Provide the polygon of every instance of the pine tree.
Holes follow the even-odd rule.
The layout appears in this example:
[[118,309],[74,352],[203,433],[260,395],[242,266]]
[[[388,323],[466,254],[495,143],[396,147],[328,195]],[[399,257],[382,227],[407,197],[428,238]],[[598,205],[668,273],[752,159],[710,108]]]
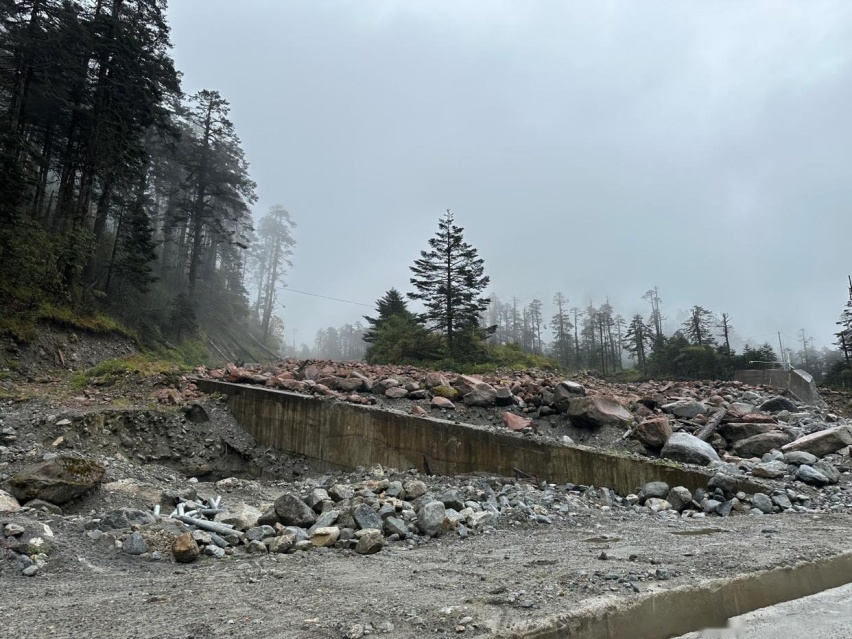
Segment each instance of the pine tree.
[[414,276],[410,281],[417,291],[409,294],[409,298],[423,301],[426,307],[425,319],[444,335],[448,355],[452,360],[475,342],[479,328],[479,315],[487,309],[490,299],[481,295],[491,279],[484,275],[484,261],[479,257],[476,249],[464,240],[462,228],[455,225],[453,215],[449,209],[439,223],[439,229],[435,237],[429,240],[430,251],[421,251],[421,257],[410,267]]
[[568,300],[561,292],[554,295],[553,302],[556,308],[556,313],[551,319],[550,326],[552,330],[553,340],[553,352],[556,358],[563,367],[569,366],[573,349],[573,338],[570,331],[573,327],[567,307]]
[[683,331],[685,336],[694,344],[700,346],[710,346],[715,343],[715,339],[711,332],[714,321],[714,317],[711,311],[696,305],[690,311],[690,317],[683,323]]
[[384,296],[377,301],[376,306],[377,317],[373,317],[363,316],[369,325],[369,328],[364,335],[363,340],[368,343],[373,343],[380,328],[390,317],[397,315],[412,319],[414,315],[408,310],[406,301],[397,289],[391,288]]
[[642,370],[643,374],[647,374],[647,354],[654,340],[653,329],[649,329],[646,325],[641,315],[635,314],[632,319],[625,334],[625,349],[630,354],[631,358],[635,358],[638,367]]

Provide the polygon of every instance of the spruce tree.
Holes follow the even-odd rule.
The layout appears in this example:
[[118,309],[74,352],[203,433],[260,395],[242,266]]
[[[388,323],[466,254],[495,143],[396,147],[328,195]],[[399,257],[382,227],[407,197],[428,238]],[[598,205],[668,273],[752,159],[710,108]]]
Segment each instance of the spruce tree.
[[444,335],[448,357],[454,359],[470,346],[480,332],[479,325],[479,315],[487,309],[490,299],[481,295],[491,280],[484,273],[484,263],[473,246],[464,241],[463,233],[464,229],[455,225],[453,213],[448,209],[445,216],[439,220],[439,231],[429,241],[430,250],[421,252],[421,257],[410,267],[414,276],[410,281],[417,291],[407,294],[412,299],[422,301],[426,307],[424,318]]
[[383,297],[378,300],[376,306],[377,316],[373,317],[363,316],[370,326],[363,337],[363,342],[372,343],[375,341],[378,331],[389,318],[396,315],[402,316],[409,319],[413,319],[413,314],[408,310],[406,302],[401,293],[395,288],[390,288]]

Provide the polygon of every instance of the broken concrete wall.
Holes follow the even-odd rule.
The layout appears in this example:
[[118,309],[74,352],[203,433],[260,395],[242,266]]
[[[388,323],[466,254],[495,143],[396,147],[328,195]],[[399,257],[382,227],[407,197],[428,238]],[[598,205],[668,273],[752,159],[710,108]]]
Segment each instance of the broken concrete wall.
[[818,392],[812,376],[804,370],[798,369],[789,370],[773,369],[766,370],[740,370],[734,372],[734,379],[750,385],[769,385],[781,389],[789,390],[799,401],[809,405],[825,407],[825,403]]
[[[684,486],[690,489],[705,488],[712,473],[685,468],[669,463],[638,459],[579,446],[568,446],[495,432],[473,426],[332,401],[275,390],[199,379],[195,382],[205,392],[221,392],[228,395],[230,408],[237,421],[261,444],[308,457],[333,467],[348,469],[377,463],[402,469],[414,467],[429,473],[451,475],[480,472],[511,477],[519,471],[549,482],[604,486],[623,494],[633,493],[649,481],[663,481],[672,486]],[[762,491],[764,487],[754,482],[742,481],[740,489],[750,493]]]

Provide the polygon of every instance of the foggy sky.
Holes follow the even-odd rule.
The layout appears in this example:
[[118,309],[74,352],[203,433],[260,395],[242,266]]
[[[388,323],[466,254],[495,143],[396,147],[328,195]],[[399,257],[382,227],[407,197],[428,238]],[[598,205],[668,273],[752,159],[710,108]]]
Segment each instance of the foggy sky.
[[[852,4],[848,2],[718,1],[714,3],[498,0],[303,0],[172,0],[169,12],[177,66],[184,74],[184,90],[217,89],[228,99],[258,187],[257,220],[273,203],[285,205],[297,224],[294,266],[286,280],[290,288],[373,305],[391,286],[409,292],[409,267],[434,233],[444,209],[452,208],[467,240],[478,248],[496,295],[549,303],[558,290],[580,308],[609,300],[624,317],[650,309],[640,296],[657,284],[672,330],[694,303],[730,316],[740,337],[777,344],[777,330],[788,346],[803,327],[819,346],[829,344],[846,297],[846,276],[852,269]],[[286,340],[311,343],[318,328],[355,321],[371,309],[284,292]]]

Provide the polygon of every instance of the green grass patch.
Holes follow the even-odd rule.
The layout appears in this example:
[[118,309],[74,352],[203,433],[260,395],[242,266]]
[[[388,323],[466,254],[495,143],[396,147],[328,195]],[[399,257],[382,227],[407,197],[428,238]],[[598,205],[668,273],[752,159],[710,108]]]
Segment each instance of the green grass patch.
[[145,378],[164,376],[175,380],[189,370],[188,366],[162,359],[153,354],[145,353],[116,359],[106,360],[84,371],[76,373],[71,380],[72,387],[80,389],[92,384],[102,386],[111,386],[128,377]]

